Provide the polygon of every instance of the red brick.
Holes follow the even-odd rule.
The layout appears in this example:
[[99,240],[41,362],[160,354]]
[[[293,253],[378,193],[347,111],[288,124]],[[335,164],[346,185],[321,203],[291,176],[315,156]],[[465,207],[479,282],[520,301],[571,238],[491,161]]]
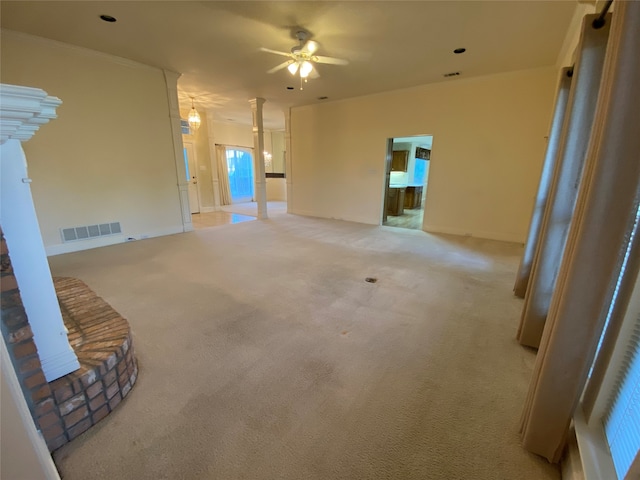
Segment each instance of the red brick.
[[127,382],[128,384],[129,377],[128,372],[125,371],[119,378],[119,383],[121,387],[122,388]]
[[[21,304],[17,306],[7,305],[6,299],[11,296],[5,294],[0,295],[2,299],[2,321],[9,330],[15,330],[28,324],[28,320],[25,311]],[[19,296],[16,300],[20,301]]]
[[18,288],[18,285],[16,279],[14,275],[5,275],[7,276],[2,276],[2,278],[0,278],[0,292],[4,292],[14,290]]
[[14,357],[18,359],[30,355],[34,354],[37,352],[35,344],[32,339],[25,342],[17,344],[13,347],[13,351]]
[[55,388],[54,386],[54,394],[56,401],[60,404],[73,396],[73,391],[70,386],[66,386],[61,388]]
[[75,438],[86,431],[92,426],[92,422],[90,418],[87,418],[82,421],[67,430],[68,435],[71,440]]
[[[13,291],[9,292],[3,292],[0,296],[0,304],[3,310],[5,310],[9,308],[16,307],[24,312],[24,308],[22,307],[22,303],[20,295],[18,291]],[[4,317],[4,311],[3,313],[3,319]]]
[[97,411],[92,415],[92,419],[94,424],[100,421],[101,420],[109,414],[109,409],[108,405],[105,404],[102,408]]
[[50,412],[38,419],[38,424],[41,429],[46,429],[60,422],[60,418],[56,412]]
[[47,383],[46,379],[42,371],[40,371],[30,376],[23,381],[24,385],[30,390],[40,385]]
[[21,373],[27,373],[36,370],[41,369],[41,364],[40,359],[36,356],[31,357],[31,358],[24,360],[20,362],[19,371]]
[[64,422],[67,429],[77,423],[84,418],[88,416],[88,410],[86,406],[82,406],[82,407],[72,412],[64,417]]
[[111,399],[109,403],[109,406],[112,412],[116,407],[120,403],[121,399],[120,393],[119,393]]
[[119,392],[119,387],[117,382],[112,383],[107,389],[106,394],[107,394],[107,398],[111,399],[115,394]]
[[123,361],[122,361],[118,364],[117,369],[118,375],[121,375],[126,369],[126,363]]
[[29,325],[26,325],[8,334],[8,342],[11,344],[17,343],[28,339],[33,337],[33,334]]
[[81,393],[76,395],[70,399],[60,404],[59,403],[59,408],[60,412],[63,416],[68,414],[82,405],[86,404],[86,400],[84,394],[85,393]]
[[68,443],[68,440],[65,435],[61,435],[61,436],[55,438],[51,440],[47,440],[47,446],[50,452],[52,452],[56,450],[67,443]]
[[31,396],[33,403],[37,403],[49,397],[52,395],[51,390],[48,384],[45,384],[35,390],[31,390]]
[[80,378],[80,380],[83,386],[86,388],[93,384],[96,380],[97,378],[97,374],[96,370],[92,369],[84,373]]
[[40,417],[51,411],[55,410],[55,403],[53,398],[48,398],[35,406],[34,412],[36,417]]
[[114,354],[110,356],[109,357],[106,361],[106,365],[109,370],[113,368],[115,366],[116,362],[116,355]]
[[85,392],[88,398],[92,399],[93,398],[98,394],[103,391],[103,386],[102,382],[97,382],[87,388],[86,392]]
[[128,394],[131,389],[131,385],[128,381],[122,388],[122,396],[123,398]]
[[42,433],[46,441],[48,441],[57,437],[64,434],[64,430],[61,421],[49,427],[41,430]]
[[78,394],[84,392],[84,388],[80,379],[75,378],[71,383],[74,393],[74,394]]
[[117,373],[115,369],[110,371],[105,375],[103,379],[105,386],[111,385],[116,379]]
[[89,404],[90,408],[90,410],[95,412],[97,410],[101,408],[106,403],[106,399],[104,395],[100,393],[100,395],[95,397]]

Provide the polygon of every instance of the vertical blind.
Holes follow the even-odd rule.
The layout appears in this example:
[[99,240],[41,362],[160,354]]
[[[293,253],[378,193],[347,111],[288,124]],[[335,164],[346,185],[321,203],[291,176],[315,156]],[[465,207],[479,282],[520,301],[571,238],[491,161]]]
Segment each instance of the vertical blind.
[[[628,340],[610,401],[603,420],[605,433],[617,475],[620,480],[625,478],[636,456],[640,450],[640,308],[630,306],[630,311],[626,315],[632,315],[635,322]],[[640,219],[640,208],[636,214],[635,225],[628,246],[616,290],[625,271],[634,237],[638,234],[638,223]]]

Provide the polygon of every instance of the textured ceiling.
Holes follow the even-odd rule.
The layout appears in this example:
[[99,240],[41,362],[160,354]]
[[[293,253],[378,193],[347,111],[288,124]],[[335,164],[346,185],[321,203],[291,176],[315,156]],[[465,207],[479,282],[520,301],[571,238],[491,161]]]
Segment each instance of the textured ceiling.
[[[274,129],[284,127],[284,110],[288,107],[319,102],[318,97],[327,95],[329,101],[431,83],[555,64],[575,6],[576,1],[455,1],[248,2],[140,1],[121,2],[77,1],[4,1],[0,3],[2,27],[93,49],[182,73],[179,85],[182,107],[189,108],[188,96],[196,96],[196,107],[212,110],[215,119],[250,124],[251,117],[248,99],[258,96],[265,98],[265,127]],[[305,84],[304,91],[286,69],[271,75],[265,72],[286,58],[259,51],[259,47],[288,51],[297,43],[293,36],[298,27],[307,30],[320,45],[318,53],[350,60],[349,66],[319,65],[320,77]],[[117,17],[117,23],[105,23],[98,18],[102,13]],[[442,74],[460,70],[461,76],[447,79]],[[460,56],[451,53],[457,47],[465,47],[468,51]]]

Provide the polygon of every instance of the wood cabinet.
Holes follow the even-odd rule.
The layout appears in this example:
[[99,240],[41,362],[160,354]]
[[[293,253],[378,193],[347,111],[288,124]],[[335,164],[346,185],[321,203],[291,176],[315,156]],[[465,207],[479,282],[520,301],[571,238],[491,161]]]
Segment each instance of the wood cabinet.
[[404,199],[404,208],[409,209],[413,209],[420,208],[421,206],[423,191],[423,186],[407,186]]
[[405,187],[390,187],[388,191],[387,206],[387,215],[398,216],[403,215],[404,211],[405,193]]
[[397,151],[393,151],[392,161],[391,166],[391,171],[402,171],[407,172],[409,152],[408,150],[399,150]]

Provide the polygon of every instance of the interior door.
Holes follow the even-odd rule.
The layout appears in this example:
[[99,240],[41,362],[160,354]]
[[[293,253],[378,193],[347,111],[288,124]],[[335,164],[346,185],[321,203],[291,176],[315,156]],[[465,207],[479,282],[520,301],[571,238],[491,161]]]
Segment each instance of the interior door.
[[184,142],[184,152],[185,164],[186,178],[188,182],[188,190],[190,209],[192,214],[200,212],[200,207],[197,175],[196,162],[194,151],[193,144]]

